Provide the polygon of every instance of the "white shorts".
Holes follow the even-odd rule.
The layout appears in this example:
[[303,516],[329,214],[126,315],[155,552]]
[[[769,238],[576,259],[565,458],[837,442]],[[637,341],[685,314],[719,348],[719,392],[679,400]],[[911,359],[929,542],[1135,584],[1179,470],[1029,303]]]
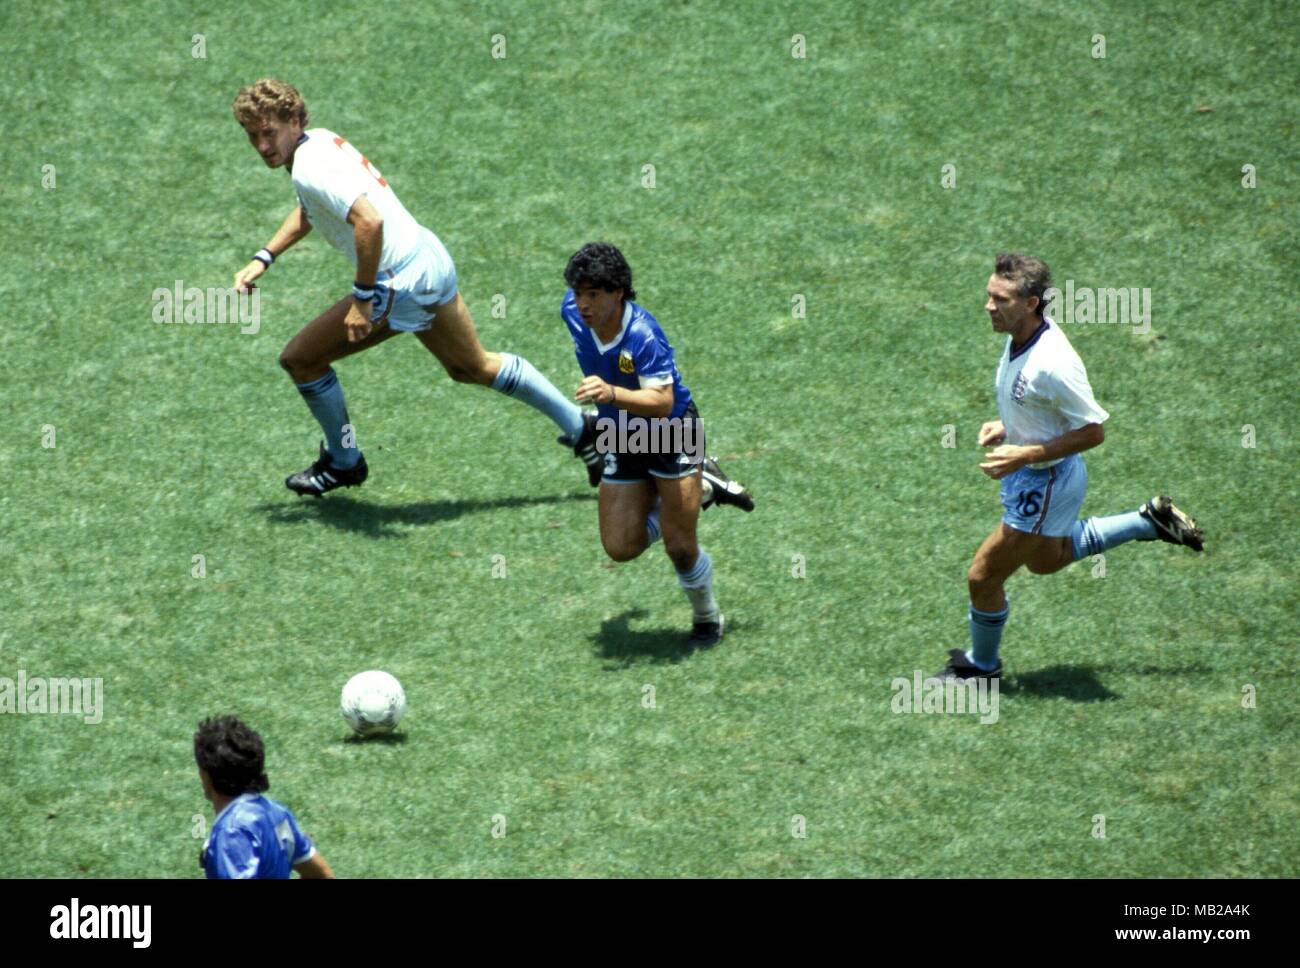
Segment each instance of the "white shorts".
[[422,244],[402,262],[396,266],[380,271],[377,280],[388,287],[384,305],[376,307],[375,322],[385,321],[392,330],[400,332],[414,332],[430,329],[436,308],[452,300],[457,294],[457,273],[451,257],[437,236],[427,229],[422,228]]
[[1000,495],[1004,508],[1003,522],[1017,531],[1051,537],[1063,537],[1071,534],[1075,523],[1079,518],[1086,493],[1088,478],[1085,464],[1081,456],[1076,453],[1047,468],[1037,469],[1026,466],[1001,479]]

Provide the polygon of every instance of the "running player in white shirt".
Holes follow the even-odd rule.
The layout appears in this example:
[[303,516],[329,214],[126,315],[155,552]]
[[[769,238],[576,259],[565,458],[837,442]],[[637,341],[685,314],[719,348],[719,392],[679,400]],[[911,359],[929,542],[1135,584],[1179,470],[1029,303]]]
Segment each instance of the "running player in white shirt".
[[1108,517],[1079,519],[1088,479],[1081,452],[1103,443],[1106,412],[1094,399],[1084,365],[1057,324],[1042,315],[1044,294],[1050,285],[1050,269],[1041,260],[1018,253],[1000,254],[988,283],[986,308],[995,332],[1009,334],[994,382],[1000,419],[982,424],[978,446],[993,446],[980,465],[986,475],[1000,481],[1004,519],[978,550],[969,571],[971,650],[950,649],[948,665],[935,676],[941,679],[997,678],[1001,676],[1000,640],[1009,612],[1004,583],[1022,564],[1035,574],[1050,574],[1085,556],[1094,555],[1131,540],[1162,540],[1202,551],[1204,534],[1165,496],[1157,496],[1136,511]]
[[595,415],[583,412],[520,356],[485,351],[478,340],[470,312],[458,293],[454,263],[439,239],[410,215],[380,172],[346,140],[323,128],[307,129],[308,112],[298,90],[282,82],[267,78],[241,89],[233,104],[235,116],[268,168],[288,168],[299,203],[266,246],[234,277],[234,289],[248,291],[278,256],[315,228],[356,266],[352,292],[305,326],[286,346],[279,358],[325,433],[319,460],[284,482],[294,492],[318,497],[335,488],[362,484],[368,473],[332,362],[385,341],[400,332],[412,332],[435,355],[455,382],[485,384],[550,416],[563,433],[559,439],[585,461],[591,486],[599,486],[603,464],[595,449]]

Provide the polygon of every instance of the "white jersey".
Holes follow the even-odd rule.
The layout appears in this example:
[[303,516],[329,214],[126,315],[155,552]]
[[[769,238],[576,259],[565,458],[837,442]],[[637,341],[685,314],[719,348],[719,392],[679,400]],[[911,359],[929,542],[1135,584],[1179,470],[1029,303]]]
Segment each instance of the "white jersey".
[[405,208],[381,174],[348,142],[327,129],[316,128],[306,131],[294,154],[292,180],[299,202],[312,226],[355,265],[357,261],[353,228],[346,219],[355,201],[364,193],[383,219],[382,248],[379,269],[394,268],[415,254],[421,243],[421,227]]
[[[1082,361],[1058,325],[1045,317],[1043,324],[1033,337],[1013,354],[1009,337],[996,373],[995,386],[999,414],[1006,431],[1006,443],[1014,445],[1043,444],[1088,424],[1104,422],[1110,415],[1096,402]],[[1058,462],[1054,460],[1028,465],[1035,468],[1049,467]]]

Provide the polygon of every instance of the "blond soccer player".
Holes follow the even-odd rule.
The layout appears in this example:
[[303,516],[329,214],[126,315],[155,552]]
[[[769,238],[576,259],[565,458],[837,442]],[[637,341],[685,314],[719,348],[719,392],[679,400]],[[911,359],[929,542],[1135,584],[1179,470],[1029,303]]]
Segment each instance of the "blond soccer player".
[[479,342],[471,315],[458,291],[455,263],[437,236],[414,219],[379,170],[344,138],[326,128],[308,128],[308,108],[294,86],[268,78],[239,90],[233,106],[235,116],[266,167],[287,169],[298,202],[266,245],[234,276],[234,288],[246,292],[290,248],[315,229],[355,267],[351,291],[302,328],[285,347],[279,358],[326,438],[317,461],[284,482],[295,493],[319,497],[335,488],[361,485],[369,473],[332,363],[406,332],[414,333],[456,382],[486,385],[547,415],[561,430],[560,442],[572,448],[587,466],[590,486],[599,485],[602,464],[595,450],[594,414],[585,414],[521,356],[486,351]]

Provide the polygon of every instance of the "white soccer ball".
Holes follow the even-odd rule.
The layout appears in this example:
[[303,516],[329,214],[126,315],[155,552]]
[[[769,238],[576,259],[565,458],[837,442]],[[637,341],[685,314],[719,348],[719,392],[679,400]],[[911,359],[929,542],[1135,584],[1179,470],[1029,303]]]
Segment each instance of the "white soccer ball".
[[354,675],[344,686],[341,697],[341,711],[344,718],[355,732],[363,736],[370,736],[390,732],[396,727],[405,712],[406,698],[402,687],[396,678],[387,672],[372,670]]

